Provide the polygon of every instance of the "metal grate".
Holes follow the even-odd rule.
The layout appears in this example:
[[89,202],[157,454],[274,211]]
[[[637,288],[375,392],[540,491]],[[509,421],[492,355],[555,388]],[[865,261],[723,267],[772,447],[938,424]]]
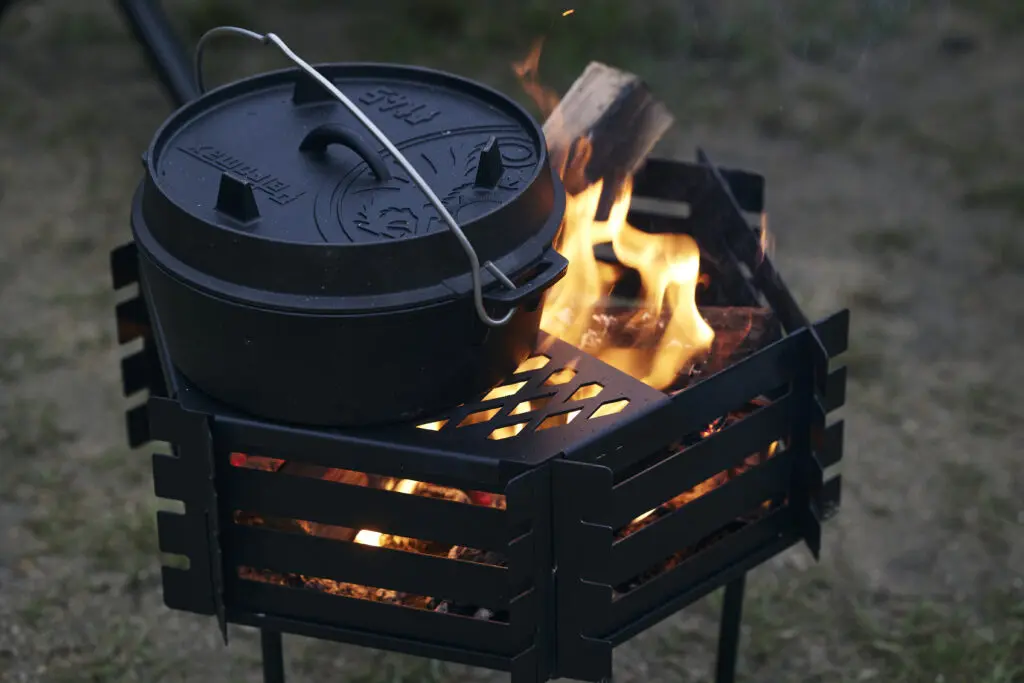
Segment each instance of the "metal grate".
[[527,360],[507,381],[483,395],[477,401],[462,405],[426,420],[391,430],[402,432],[415,430],[422,439],[424,433],[433,447],[464,449],[477,454],[486,446],[486,451],[504,459],[541,452],[549,456],[560,451],[563,446],[609,426],[614,420],[627,419],[644,407],[667,399],[666,395],[618,371],[567,343],[542,333],[537,348],[542,350]]

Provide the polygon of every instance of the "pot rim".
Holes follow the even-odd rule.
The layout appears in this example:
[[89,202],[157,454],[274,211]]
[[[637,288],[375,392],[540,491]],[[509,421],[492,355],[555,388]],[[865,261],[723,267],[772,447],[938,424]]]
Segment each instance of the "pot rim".
[[[212,298],[233,304],[285,314],[334,315],[338,316],[396,312],[424,308],[462,300],[472,303],[472,291],[469,274],[438,283],[431,287],[370,296],[317,296],[269,291],[235,284],[204,273],[173,256],[150,234],[143,219],[141,206],[144,187],[140,184],[133,199],[131,217],[132,229],[139,254],[182,286],[188,287]],[[549,252],[555,250],[552,241],[561,223],[565,199],[563,191],[556,194],[556,210],[542,230],[532,239],[495,264],[513,280],[528,272]],[[480,276],[485,290],[499,284],[486,268]]]

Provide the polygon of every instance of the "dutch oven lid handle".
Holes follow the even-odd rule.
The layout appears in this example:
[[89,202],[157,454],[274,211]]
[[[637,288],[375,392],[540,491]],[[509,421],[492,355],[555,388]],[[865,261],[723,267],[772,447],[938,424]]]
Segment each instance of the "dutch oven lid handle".
[[404,170],[425,195],[458,240],[470,262],[474,303],[477,315],[484,324],[491,327],[499,327],[508,323],[516,312],[515,307],[509,309],[503,317],[495,319],[489,315],[484,305],[481,277],[481,269],[486,268],[507,290],[516,290],[516,286],[494,263],[489,261],[481,265],[477,253],[457,222],[448,211],[441,200],[401,152],[373,122],[346,96],[330,81],[295,53],[274,33],[261,34],[242,28],[230,26],[221,26],[208,30],[197,42],[195,53],[195,80],[201,96],[205,91],[202,70],[204,48],[208,40],[218,35],[231,34],[256,40],[265,45],[273,44],[291,60],[343,104],[377,140]]
[[382,158],[364,139],[351,129],[337,124],[328,123],[315,128],[306,135],[300,144],[299,151],[322,155],[331,144],[339,144],[351,149],[365,161],[374,173],[378,181],[385,182],[391,179],[391,174]]

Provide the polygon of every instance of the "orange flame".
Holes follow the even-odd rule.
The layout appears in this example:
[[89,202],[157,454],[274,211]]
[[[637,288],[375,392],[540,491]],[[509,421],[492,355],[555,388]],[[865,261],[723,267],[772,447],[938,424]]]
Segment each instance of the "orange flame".
[[774,238],[769,230],[767,213],[762,212],[760,216],[759,247],[759,260],[767,256],[771,255],[774,249]]
[[[699,277],[700,248],[691,236],[676,234],[647,234],[627,222],[632,195],[632,177],[622,183],[607,219],[600,222],[595,218],[606,180],[602,179],[567,197],[565,216],[555,247],[571,263],[566,276],[549,291],[544,305],[541,326],[547,333],[580,347],[594,326],[594,316],[618,279],[616,269],[596,261],[593,248],[600,243],[611,243],[619,263],[640,273],[643,289],[643,300],[631,321],[645,333],[640,336],[650,341],[664,315],[669,316],[663,332],[651,343],[627,348],[612,346],[607,342],[590,352],[605,362],[661,390],[669,387],[688,363],[709,349],[715,333],[698,312],[695,297]],[[537,40],[524,60],[512,66],[523,88],[548,118],[544,128],[554,134],[562,129],[558,108],[559,96],[539,82],[538,72],[543,40]],[[590,158],[591,142],[586,138],[577,141],[571,158],[553,160],[563,179],[580,180]]]
[[538,38],[533,44],[526,57],[520,62],[513,63],[512,67],[523,88],[540,109],[544,117],[549,117],[556,109],[560,101],[558,93],[540,83],[539,78],[539,64],[544,42],[544,38]]

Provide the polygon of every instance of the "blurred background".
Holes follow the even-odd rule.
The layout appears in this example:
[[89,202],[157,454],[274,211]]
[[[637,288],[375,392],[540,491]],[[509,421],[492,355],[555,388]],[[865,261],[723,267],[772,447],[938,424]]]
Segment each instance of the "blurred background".
[[[526,54],[534,38],[547,35],[540,75],[561,92],[592,59],[638,72],[678,117],[659,153],[689,159],[699,144],[720,164],[757,170],[768,177],[769,218],[779,268],[812,318],[849,306],[853,313],[843,509],[827,531],[820,566],[800,546],[750,575],[740,665],[744,682],[1020,683],[1024,678],[1024,377],[1020,337],[1024,315],[1024,5],[1016,0],[582,0],[408,0],[342,1],[166,0],[165,5],[190,45],[206,29],[225,22],[278,33],[310,61],[380,60],[435,66],[480,79],[524,100],[508,64]],[[112,5],[100,0],[21,0],[0,24],[0,680],[5,682],[128,683],[260,681],[256,633],[234,628],[226,650],[212,620],[169,611],[162,605],[149,455],[123,446],[122,412],[107,254],[129,238],[128,201],[140,176],[139,155],[171,108]],[[714,595],[641,636],[615,653],[618,683],[709,681],[720,596]],[[286,638],[291,682],[393,683],[505,680],[497,674],[334,644]],[[274,52],[227,39],[210,51],[210,80],[224,80],[284,64]]]

